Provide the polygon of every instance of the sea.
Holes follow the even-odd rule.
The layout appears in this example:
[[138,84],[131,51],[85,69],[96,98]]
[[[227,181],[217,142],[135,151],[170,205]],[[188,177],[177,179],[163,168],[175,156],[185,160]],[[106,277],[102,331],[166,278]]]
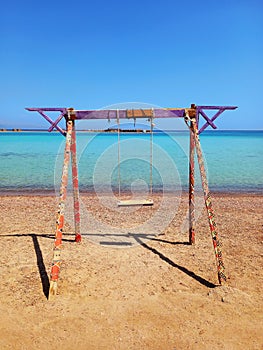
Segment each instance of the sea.
[[[152,136],[148,133],[116,133],[94,132],[77,132],[78,167],[80,191],[86,192],[93,191],[147,192],[174,191],[188,191],[189,153],[189,133],[185,131],[169,131],[165,132],[155,132]],[[8,193],[35,194],[52,193],[59,190],[63,161],[65,138],[57,132],[39,132],[0,132],[0,193]],[[248,193],[263,194],[263,131],[216,131],[212,130],[201,133],[200,139],[206,167],[208,180],[211,191],[233,193]],[[196,188],[201,190],[201,181],[197,161],[195,166],[196,180]],[[71,176],[69,176],[69,187],[71,183]]]

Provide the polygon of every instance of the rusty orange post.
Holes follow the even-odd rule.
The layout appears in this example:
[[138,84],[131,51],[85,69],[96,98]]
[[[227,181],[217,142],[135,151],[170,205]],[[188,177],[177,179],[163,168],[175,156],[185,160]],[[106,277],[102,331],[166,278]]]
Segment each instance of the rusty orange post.
[[62,235],[64,223],[65,207],[66,195],[67,191],[68,179],[68,171],[70,158],[71,148],[72,131],[73,121],[69,119],[67,121],[67,130],[65,147],[64,154],[64,161],[63,166],[61,183],[60,192],[60,197],[58,214],[56,224],[55,238],[54,245],[53,254],[53,258],[51,270],[50,283],[49,296],[57,294],[57,283],[59,275],[61,263],[61,255]]
[[[79,193],[78,172],[77,163],[76,142],[76,136],[75,123],[73,119],[72,131],[71,148],[71,152],[72,174],[73,192],[74,208],[74,212],[75,234],[75,241],[77,242],[81,242],[80,225],[80,208]],[[71,115],[72,117],[72,113],[71,111]]]
[[194,159],[195,151],[195,144],[193,131],[192,122],[190,122],[190,128],[189,126],[190,135],[189,156],[189,243],[194,245],[195,241],[195,208],[194,197],[195,175],[195,171],[194,167],[195,167]]
[[196,123],[196,118],[191,118],[191,124],[193,131],[195,145],[200,172],[202,185],[204,194],[205,204],[207,212],[210,230],[216,259],[217,265],[218,278],[220,285],[224,281],[226,281],[226,277],[224,272],[225,268],[224,266],[221,247],[222,247],[221,241],[219,240],[218,233],[216,227],[215,217],[212,205],[211,195],[209,189],[204,162],[201,148],[199,138],[198,129]]

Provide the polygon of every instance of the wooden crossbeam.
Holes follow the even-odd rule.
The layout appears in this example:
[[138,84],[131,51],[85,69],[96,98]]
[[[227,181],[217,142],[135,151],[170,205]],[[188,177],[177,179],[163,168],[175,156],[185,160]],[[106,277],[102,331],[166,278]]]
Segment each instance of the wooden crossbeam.
[[153,117],[153,113],[152,109],[127,109],[126,113],[127,118],[151,118]]

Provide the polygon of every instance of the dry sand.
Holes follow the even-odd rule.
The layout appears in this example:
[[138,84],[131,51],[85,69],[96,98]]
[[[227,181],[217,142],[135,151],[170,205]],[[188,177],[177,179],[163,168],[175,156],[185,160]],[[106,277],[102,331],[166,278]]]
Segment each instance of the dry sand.
[[[67,223],[62,255],[63,261],[59,283],[59,295],[49,302],[46,297],[52,255],[54,227],[57,208],[57,198],[50,196],[0,196],[1,223],[0,248],[1,303],[0,308],[0,349],[97,349],[175,350],[186,349],[263,349],[262,250],[263,246],[262,223],[263,196],[250,195],[222,195],[216,194],[213,202],[216,215],[218,230],[223,243],[224,259],[228,278],[226,286],[218,287],[214,255],[206,215],[204,210],[196,223],[196,246],[187,246],[188,233],[182,231],[182,219],[187,209],[187,195],[183,197],[176,214],[170,217],[169,206],[162,213],[163,220],[156,216],[162,199],[156,196],[154,208],[121,209],[118,213],[111,209],[105,209],[96,198],[90,195],[83,196],[83,202],[89,212],[101,222],[102,228],[91,226],[80,244],[73,243],[72,225]],[[169,224],[160,235],[153,237],[148,230],[143,236],[143,227],[137,230],[137,223],[155,216],[157,231],[162,228],[167,218]],[[112,224],[112,230],[105,232],[103,224]],[[133,225],[126,232],[122,230],[132,221]],[[114,235],[114,229],[123,235]],[[170,198],[171,203],[176,199]]]

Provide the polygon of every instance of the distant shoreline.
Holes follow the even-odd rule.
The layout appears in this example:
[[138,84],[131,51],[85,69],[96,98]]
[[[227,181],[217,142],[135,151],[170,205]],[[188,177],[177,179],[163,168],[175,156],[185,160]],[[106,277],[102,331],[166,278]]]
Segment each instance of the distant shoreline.
[[[4,128],[0,129],[0,132],[4,133],[7,132],[21,133],[28,132],[40,132],[51,133],[55,132],[56,133],[60,133],[56,130],[54,130],[50,132],[47,131],[49,130],[41,129],[22,129],[18,128],[8,129],[2,129]],[[118,131],[118,129],[89,129],[85,130],[75,130],[78,132],[88,132],[92,133],[97,132],[102,133],[117,133]],[[150,130],[146,129],[120,129],[120,132],[125,133],[150,133]],[[186,130],[181,130],[184,131],[188,131]]]
[[[25,133],[29,132],[52,133],[60,134],[59,133],[56,129],[50,132],[46,129],[32,129],[10,128],[0,128],[0,133]],[[211,132],[215,133],[220,132],[263,132],[263,129],[253,129],[249,130],[241,129],[221,129],[217,130],[205,130],[204,133],[208,133]],[[77,132],[90,133],[98,132],[99,133],[117,133],[119,129],[76,129]],[[150,129],[120,129],[120,132],[133,133],[150,133]],[[152,133],[159,133],[180,132],[184,133],[189,131],[187,129],[181,130],[175,129],[171,129],[167,130],[167,129],[162,130],[158,129],[154,129]]]

